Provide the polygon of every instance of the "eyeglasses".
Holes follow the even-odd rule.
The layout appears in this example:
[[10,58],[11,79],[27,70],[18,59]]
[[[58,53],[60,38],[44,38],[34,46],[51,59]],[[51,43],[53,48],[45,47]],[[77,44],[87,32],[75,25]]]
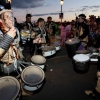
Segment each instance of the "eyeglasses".
[[3,17],[4,21],[9,20],[14,20],[13,14],[11,13],[7,14],[3,14]]

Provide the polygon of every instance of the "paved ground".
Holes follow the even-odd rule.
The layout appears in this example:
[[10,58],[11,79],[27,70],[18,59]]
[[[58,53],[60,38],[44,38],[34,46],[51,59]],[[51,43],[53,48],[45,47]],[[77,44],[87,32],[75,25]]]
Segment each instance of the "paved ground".
[[[96,83],[96,75],[97,67],[95,63],[91,63],[89,70],[85,73],[77,73],[73,68],[72,61],[69,57],[68,59],[66,48],[63,47],[61,51],[57,52],[55,56],[48,58],[47,59],[47,63],[46,70],[44,70],[45,76],[46,76],[44,82],[42,83],[44,83],[41,89],[37,91],[33,92],[34,93],[28,96],[24,96],[23,95],[22,100],[93,100],[93,99],[87,96],[84,92],[86,89],[93,89],[95,87]],[[27,49],[24,53],[26,56],[29,61],[30,59],[30,55]]]

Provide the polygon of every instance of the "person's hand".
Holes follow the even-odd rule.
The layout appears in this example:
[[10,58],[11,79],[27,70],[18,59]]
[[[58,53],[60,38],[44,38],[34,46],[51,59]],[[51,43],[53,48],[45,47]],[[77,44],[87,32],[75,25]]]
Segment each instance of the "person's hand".
[[11,27],[11,29],[6,33],[13,38],[16,36],[16,31],[15,27]]
[[42,42],[42,38],[35,38],[37,39],[33,40],[33,43],[41,43]]

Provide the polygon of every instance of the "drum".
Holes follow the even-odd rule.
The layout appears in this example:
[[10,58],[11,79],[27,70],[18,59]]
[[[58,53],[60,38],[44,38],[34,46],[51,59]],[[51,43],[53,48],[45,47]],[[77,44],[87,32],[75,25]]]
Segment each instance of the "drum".
[[50,36],[49,40],[50,38],[50,43],[56,42],[55,41],[55,37],[54,36]]
[[43,56],[46,57],[53,55],[56,53],[55,46],[45,46],[41,48],[42,50]]
[[60,42],[59,41],[55,41],[56,42],[52,43],[53,47],[54,45],[56,50],[57,51],[61,49]]
[[73,65],[74,69],[81,71],[84,71],[89,69],[90,61],[90,60],[89,56],[88,56],[84,54],[76,54],[73,58]]
[[16,78],[9,76],[5,76],[7,77],[1,77],[0,80],[0,100],[20,100],[21,93],[20,90],[20,86],[19,82]]
[[2,66],[3,76],[5,76],[9,75],[14,77],[18,76],[18,75],[20,72],[19,68],[20,69],[21,68],[19,62],[18,64],[18,60],[16,63],[16,67],[14,64],[15,63],[13,63],[8,66],[5,64]]
[[86,50],[78,50],[77,49],[76,54],[85,54],[89,56],[90,56],[91,52],[92,51]]
[[62,39],[61,36],[57,35],[55,35],[55,41],[60,42],[60,44]]
[[33,91],[37,90],[43,85],[43,81],[45,77],[44,71],[39,67],[35,66],[31,66],[27,67],[22,71],[21,76],[22,82],[22,86],[25,90],[29,91]]
[[66,42],[66,47],[68,55],[69,58],[73,58],[73,56],[77,53],[74,51],[78,50],[78,48],[80,45],[80,40],[77,38],[71,38],[73,39],[68,39]]
[[21,32],[21,39],[22,45],[24,45],[29,42],[30,42],[30,31],[28,30],[21,30],[20,34]]
[[61,39],[62,40],[60,36],[56,35],[57,36],[50,36],[49,40],[50,38],[50,43],[52,43],[56,41],[61,43]]
[[90,61],[93,62],[98,62],[99,64],[100,58],[98,57],[98,53],[92,53],[90,56]]
[[32,56],[31,60],[33,64],[34,65],[38,66],[43,69],[44,69],[46,61],[46,60],[43,56],[39,55],[36,55]]

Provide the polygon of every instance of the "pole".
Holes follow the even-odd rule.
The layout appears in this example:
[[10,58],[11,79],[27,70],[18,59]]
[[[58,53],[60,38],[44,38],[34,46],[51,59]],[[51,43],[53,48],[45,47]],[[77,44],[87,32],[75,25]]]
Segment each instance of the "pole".
[[[61,6],[61,14],[62,12],[62,4]],[[62,22],[62,16],[61,18],[61,24]]]

